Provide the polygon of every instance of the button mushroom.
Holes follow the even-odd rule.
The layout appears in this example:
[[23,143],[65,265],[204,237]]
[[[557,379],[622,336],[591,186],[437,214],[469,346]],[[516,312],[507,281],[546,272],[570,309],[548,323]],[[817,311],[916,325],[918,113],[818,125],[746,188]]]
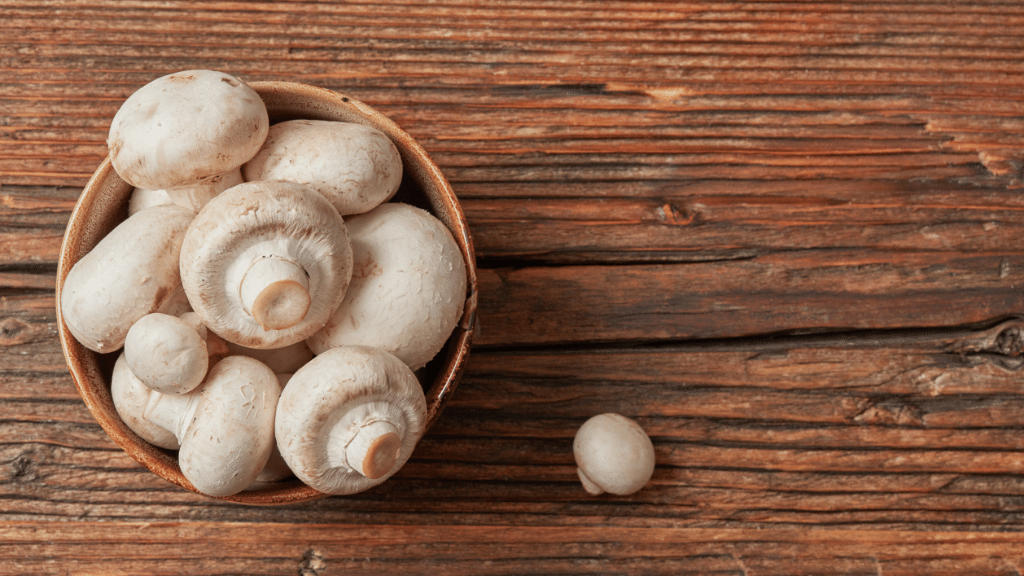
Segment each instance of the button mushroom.
[[423,366],[440,351],[461,316],[467,284],[465,263],[453,236],[439,220],[424,210],[403,203],[387,203],[366,213],[350,217],[346,221],[352,244],[354,263],[352,280],[344,299],[325,326],[307,341],[314,352],[318,354],[337,346],[357,344],[378,347],[394,354],[415,370]]
[[206,342],[200,333],[186,321],[177,317],[159,313],[152,313],[141,318],[130,328],[125,339],[124,354],[127,363],[133,374],[149,388],[168,394],[182,394],[190,392],[201,384],[207,373],[209,365],[209,355]]
[[142,87],[126,99],[113,118],[107,141],[113,168],[125,181],[139,188],[157,190],[202,182],[239,168],[261,148],[269,129],[269,117],[265,106],[257,92],[237,78],[222,72],[206,70],[189,70],[160,77]]
[[280,398],[275,424],[278,447],[288,466],[301,481],[326,494],[352,494],[375,486],[391,476],[406,462],[424,432],[426,413],[426,403],[422,388],[411,370],[400,360],[383,350],[362,346],[347,346],[332,349],[314,358],[291,377]]
[[652,441],[636,422],[619,414],[606,413],[592,417],[581,426],[574,439],[573,449],[579,478],[588,493],[596,495],[606,492],[618,495],[627,495],[636,492],[650,480],[655,466],[655,456]]
[[180,443],[178,459],[182,474],[199,492],[213,496],[228,496],[243,490],[254,482],[267,463],[274,445],[274,416],[280,392],[280,382],[270,369],[256,360],[242,356],[229,356],[213,366],[201,387],[189,394],[177,395],[152,392],[143,416],[152,423],[170,430]]
[[285,181],[261,181],[241,184],[223,192],[207,204],[191,224],[184,238],[180,256],[182,284],[190,302],[209,329],[230,342],[251,348],[281,348],[303,340],[324,325],[341,301],[348,287],[352,270],[352,250],[344,221],[325,198],[307,186]]
[[129,329],[140,318],[161,308],[181,284],[178,261],[180,248],[187,229],[196,213],[177,205],[165,205],[142,211],[128,218],[117,226],[73,266],[66,278],[61,295],[61,314],[70,332],[81,344],[93,351],[102,353],[111,352],[120,348]]
[[390,199],[396,193],[402,178],[402,161],[397,147],[384,133],[373,127],[347,122],[302,119],[282,122],[271,126],[263,147],[242,169],[245,180],[289,180],[307,185],[324,195],[343,216],[365,212]]

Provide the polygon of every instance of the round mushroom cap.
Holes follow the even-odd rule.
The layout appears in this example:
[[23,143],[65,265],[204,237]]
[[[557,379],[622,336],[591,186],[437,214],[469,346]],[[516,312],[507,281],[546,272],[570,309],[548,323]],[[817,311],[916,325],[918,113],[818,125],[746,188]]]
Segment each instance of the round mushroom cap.
[[[422,388],[412,371],[400,360],[385,351],[365,346],[348,346],[332,349],[314,358],[293,375],[281,395],[275,423],[278,447],[288,466],[301,481],[326,494],[352,494],[382,483],[404,465],[424,432],[427,408]],[[360,455],[353,461],[353,452]]]
[[113,118],[107,142],[113,167],[124,180],[136,187],[147,189],[163,189],[200,182],[240,167],[261,148],[269,129],[269,117],[265,106],[257,92],[236,77],[221,72],[206,70],[189,70],[160,77],[144,86],[127,98]]
[[177,317],[153,312],[145,316],[136,322],[128,332],[125,340],[124,353],[127,362],[133,373],[147,386],[162,393],[173,394],[182,394],[190,392],[201,384],[207,372],[209,360],[207,344],[198,332],[184,320]]
[[363,214],[350,217],[346,221],[352,245],[354,263],[351,283],[344,298],[327,323],[307,341],[313,351],[319,354],[331,348],[346,345],[366,345],[380,348],[394,354],[415,370],[421,368],[440,351],[461,317],[466,297],[466,265],[455,239],[441,221],[426,211],[403,203],[387,203]]
[[381,130],[356,123],[302,119],[282,122],[271,126],[266,141],[258,153],[241,168],[246,181],[265,180],[289,180],[307,185],[324,195],[343,216],[365,212],[393,197],[401,182],[403,169],[401,157],[395,144]]
[[[352,274],[352,250],[344,221],[323,196],[303,185],[284,181],[261,181],[241,184],[223,192],[208,203],[193,221],[184,238],[180,255],[182,285],[194,309],[202,318],[208,329],[230,342],[246,347],[259,349],[280,348],[302,341],[325,324],[344,296]],[[279,266],[292,275],[268,284],[253,300],[247,287],[251,278],[272,279]],[[289,322],[274,324],[267,319],[290,318]],[[301,301],[291,295],[305,296]]]
[[133,373],[129,367],[123,352],[115,362],[111,379],[111,396],[116,411],[121,419],[130,429],[147,442],[161,448],[177,450],[180,445],[174,432],[146,418],[144,414],[153,394],[161,394],[144,385]]
[[119,224],[72,267],[67,276],[60,296],[61,313],[70,332],[82,345],[96,352],[107,353],[120,348],[129,329],[138,319],[161,308],[181,284],[178,261],[180,248],[189,225],[195,215],[192,211],[177,205],[163,205],[139,212]]
[[645,432],[635,421],[615,413],[605,413],[590,418],[578,430],[574,440],[573,448],[579,476],[586,490],[594,495],[606,492],[618,495],[627,495],[636,492],[650,480],[655,466],[655,455],[652,442]]
[[274,416],[280,392],[280,384],[272,371],[257,360],[242,356],[229,356],[214,365],[198,394],[194,414],[180,436],[179,465],[184,476],[202,493],[213,496],[228,496],[241,491],[253,483],[268,462],[274,443]]

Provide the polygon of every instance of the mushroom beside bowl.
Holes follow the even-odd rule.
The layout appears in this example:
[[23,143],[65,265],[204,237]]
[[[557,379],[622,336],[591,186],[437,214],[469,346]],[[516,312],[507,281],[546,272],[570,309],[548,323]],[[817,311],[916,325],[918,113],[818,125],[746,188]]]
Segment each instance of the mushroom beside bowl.
[[[264,101],[272,123],[296,119],[329,120],[358,123],[375,127],[388,135],[398,148],[403,162],[403,180],[394,200],[424,208],[443,222],[453,235],[466,262],[467,293],[462,317],[441,352],[418,373],[427,401],[427,429],[437,420],[456,387],[466,364],[475,323],[477,286],[474,251],[467,223],[458,201],[445,177],[420,145],[393,121],[362,102],[327,89],[303,84],[280,82],[251,82],[251,86]],[[132,186],[117,176],[108,155],[87,183],[71,215],[60,250],[56,288],[58,329],[66,361],[77,389],[89,411],[115,443],[134,459],[161,477],[185,489],[198,492],[184,476],[179,468],[176,453],[151,445],[132,432],[116,413],[110,391],[111,375],[118,352],[101,354],[88,350],[73,337],[61,315],[60,298],[64,282],[72,266],[128,215],[128,204]],[[218,498],[243,504],[276,505],[311,500],[326,495],[292,479]]]

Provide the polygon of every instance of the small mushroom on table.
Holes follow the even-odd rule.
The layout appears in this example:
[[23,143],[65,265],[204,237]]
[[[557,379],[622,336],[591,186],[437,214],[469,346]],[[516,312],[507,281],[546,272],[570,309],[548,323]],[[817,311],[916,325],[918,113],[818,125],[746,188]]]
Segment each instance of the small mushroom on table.
[[280,348],[302,341],[325,324],[346,293],[352,274],[352,250],[344,220],[324,197],[306,186],[286,181],[260,181],[241,184],[221,193],[207,204],[194,219],[186,234],[181,248],[180,267],[183,287],[194,309],[210,330],[232,343],[256,349]]
[[605,413],[590,418],[579,429],[574,440],[573,448],[579,478],[588,493],[596,495],[606,492],[618,495],[628,495],[640,490],[651,478],[655,465],[655,455],[653,445],[649,437],[635,421],[616,413]]
[[311,487],[326,494],[352,494],[379,484],[391,476],[406,462],[425,430],[426,403],[422,387],[409,367],[390,353],[367,346],[346,346],[332,349],[314,358],[291,377],[279,400],[275,424],[278,447],[285,461],[298,478]]

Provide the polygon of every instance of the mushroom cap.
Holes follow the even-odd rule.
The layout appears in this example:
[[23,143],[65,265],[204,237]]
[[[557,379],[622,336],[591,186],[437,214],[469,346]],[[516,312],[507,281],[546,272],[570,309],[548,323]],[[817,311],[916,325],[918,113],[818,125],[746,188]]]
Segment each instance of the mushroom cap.
[[123,352],[115,362],[111,379],[111,395],[115,409],[122,420],[130,429],[147,442],[161,448],[176,450],[180,447],[174,432],[144,417],[145,410],[153,394],[161,394],[144,385],[133,373],[129,367]]
[[[303,340],[325,324],[344,296],[350,281],[352,269],[352,251],[345,224],[341,217],[321,195],[306,186],[287,181],[261,181],[241,184],[223,192],[207,204],[194,220],[185,235],[180,256],[182,285],[194,309],[203,319],[209,329],[226,340],[250,348],[281,348]],[[264,327],[247,309],[240,286],[254,264],[269,261],[290,262],[301,268],[300,278],[308,284],[308,309],[296,324],[282,328]]]
[[265,106],[258,93],[239,79],[222,72],[206,70],[188,70],[157,78],[128,97],[113,118],[107,141],[113,168],[126,181],[136,187],[147,189],[163,189],[200,182],[238,168],[252,157],[263,144],[269,129],[269,117]]
[[173,394],[189,393],[201,384],[207,372],[209,361],[207,343],[196,329],[187,322],[177,317],[159,313],[151,313],[139,319],[127,333],[124,346],[124,354],[131,371],[147,386],[162,393]]
[[82,345],[96,352],[107,353],[120,348],[129,329],[140,318],[161,308],[181,284],[178,262],[179,253],[187,228],[195,215],[192,211],[177,205],[165,205],[142,211],[124,220],[74,265],[67,275],[60,298],[62,315],[69,330]]
[[595,495],[604,492],[620,495],[632,494],[644,486],[651,478],[655,465],[655,455],[652,442],[645,432],[635,421],[616,413],[605,413],[590,418],[578,430],[574,440],[573,448],[579,476],[588,492]]
[[363,214],[350,217],[346,221],[352,245],[354,262],[352,280],[343,300],[327,323],[307,341],[313,351],[318,354],[335,347],[345,345],[365,345],[381,348],[397,356],[415,370],[421,368],[440,351],[460,319],[465,301],[467,280],[465,261],[452,235],[442,222],[424,210],[402,203],[387,203]]
[[[332,349],[314,358],[291,377],[280,398],[275,425],[279,450],[290,468],[300,480],[317,490],[329,494],[352,494],[379,484],[395,473],[408,459],[425,430],[426,406],[423,390],[412,371],[400,360],[385,351],[365,346],[346,346]],[[369,478],[355,468],[361,464],[367,469],[367,462],[349,463],[345,452],[362,429],[381,425],[391,426],[393,433],[382,435],[392,458],[385,470],[378,469]]]
[[186,424],[180,438],[179,465],[184,476],[202,493],[213,496],[228,496],[241,491],[253,483],[269,459],[274,442],[274,416],[280,392],[279,380],[270,369],[258,361],[244,356],[229,356],[216,364],[211,370],[200,391],[191,420]]
[[188,184],[166,189],[151,189],[135,188],[129,198],[128,211],[129,215],[149,207],[164,204],[178,204],[198,213],[206,203],[222,191],[244,182],[239,168],[198,183]]
[[307,185],[324,195],[343,216],[365,212],[393,197],[401,182],[403,169],[401,157],[395,144],[381,131],[370,126],[347,122],[301,119],[282,122],[271,126],[266,140],[259,152],[241,168],[246,180],[289,180]]

